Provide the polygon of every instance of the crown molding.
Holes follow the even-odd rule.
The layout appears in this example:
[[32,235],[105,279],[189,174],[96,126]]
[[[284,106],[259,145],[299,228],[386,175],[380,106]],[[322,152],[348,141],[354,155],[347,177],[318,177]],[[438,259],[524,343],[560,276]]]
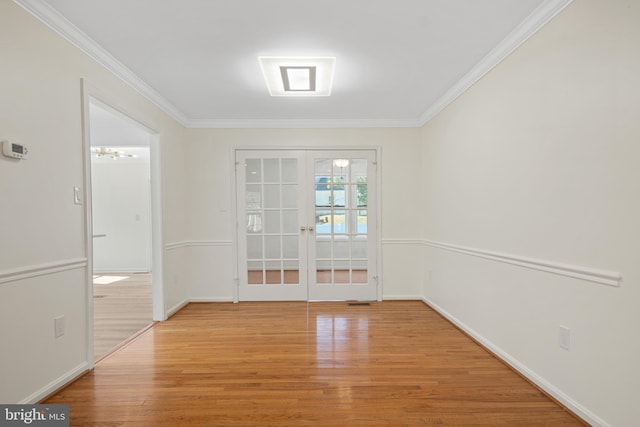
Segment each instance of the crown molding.
[[495,67],[570,4],[574,0],[545,0],[542,5],[537,8],[496,47],[455,84],[440,98],[426,110],[418,120],[420,127],[426,124],[485,75]]
[[412,119],[188,119],[185,125],[188,128],[413,128],[422,126],[418,120]]
[[175,120],[184,126],[187,120],[186,116],[139,77],[83,32],[64,17],[47,3],[40,0],[12,0],[17,4],[58,34],[75,46],[92,59],[119,78]]
[[546,0],[535,10],[495,48],[476,65],[418,118],[402,119],[263,119],[197,119],[189,118],[181,111],[157,92],[134,73],[49,5],[41,0],[12,0],[17,4],[82,51],[91,58],[130,86],[179,123],[188,128],[359,128],[422,127],[478,81],[572,2],[574,0]]

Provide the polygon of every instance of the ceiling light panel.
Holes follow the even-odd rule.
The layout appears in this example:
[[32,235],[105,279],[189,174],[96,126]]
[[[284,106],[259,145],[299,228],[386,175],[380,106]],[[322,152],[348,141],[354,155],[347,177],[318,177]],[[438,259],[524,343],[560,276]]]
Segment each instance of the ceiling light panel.
[[258,57],[259,61],[269,92],[271,96],[329,96],[331,92],[335,65],[335,57]]

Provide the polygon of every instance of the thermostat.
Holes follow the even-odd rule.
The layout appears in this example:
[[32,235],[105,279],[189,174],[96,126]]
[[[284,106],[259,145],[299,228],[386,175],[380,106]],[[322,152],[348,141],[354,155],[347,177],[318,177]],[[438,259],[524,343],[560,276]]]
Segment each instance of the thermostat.
[[6,141],[2,141],[2,149],[3,155],[8,157],[20,159],[27,159],[28,150],[25,146],[10,141]]

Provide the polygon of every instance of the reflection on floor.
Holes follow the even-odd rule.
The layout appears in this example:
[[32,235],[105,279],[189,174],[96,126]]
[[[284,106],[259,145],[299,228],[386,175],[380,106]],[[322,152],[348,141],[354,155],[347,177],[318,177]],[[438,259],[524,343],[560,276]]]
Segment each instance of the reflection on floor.
[[104,273],[94,275],[94,350],[95,360],[101,359],[132,336],[152,323],[152,309],[151,274],[143,273]]

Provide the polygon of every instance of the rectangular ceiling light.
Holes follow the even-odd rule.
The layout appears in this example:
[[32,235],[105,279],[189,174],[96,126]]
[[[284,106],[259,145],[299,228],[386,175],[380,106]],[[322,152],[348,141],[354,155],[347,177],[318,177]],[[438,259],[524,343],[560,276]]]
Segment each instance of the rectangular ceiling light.
[[289,66],[280,66],[280,70],[284,89],[286,92],[293,91],[310,91],[312,92],[316,90],[316,67],[314,66],[303,67],[297,66],[293,67]]
[[316,58],[308,57],[299,58],[285,57],[259,57],[260,65],[271,96],[330,96],[335,64],[335,57],[320,57]]

